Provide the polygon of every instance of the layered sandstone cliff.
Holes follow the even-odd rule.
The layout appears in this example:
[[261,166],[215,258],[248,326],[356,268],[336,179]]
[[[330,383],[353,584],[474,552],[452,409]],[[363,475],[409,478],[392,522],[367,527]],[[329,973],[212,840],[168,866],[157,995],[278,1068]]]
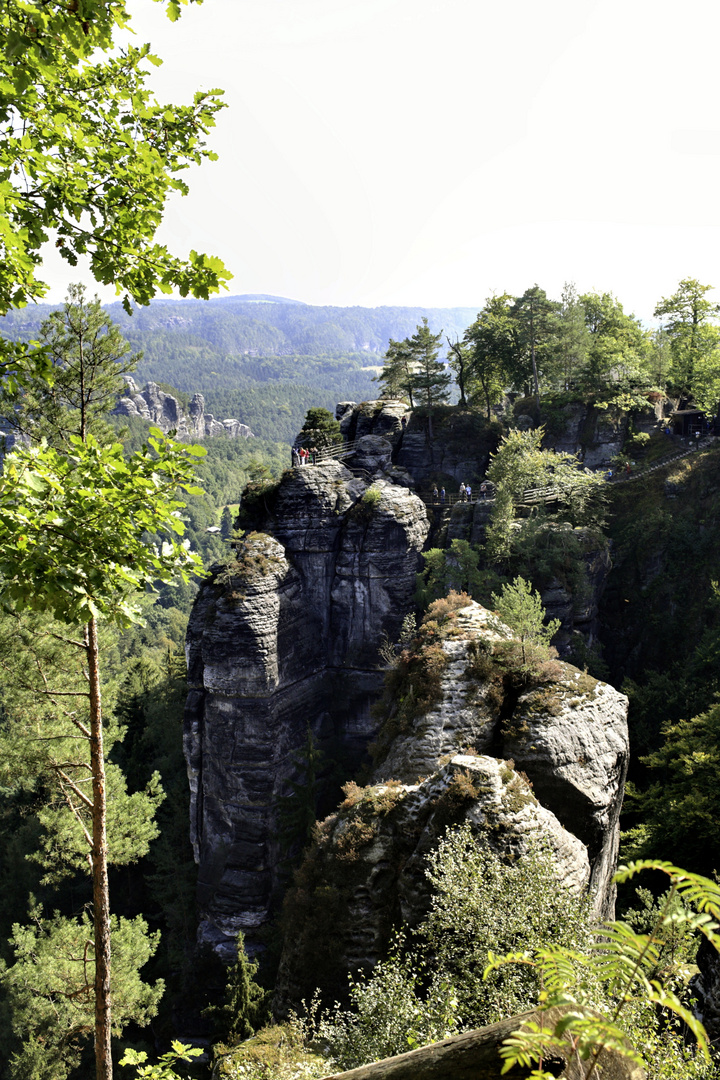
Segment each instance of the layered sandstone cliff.
[[188,633],[189,694],[186,715],[185,742],[192,792],[192,837],[199,866],[200,937],[231,956],[237,930],[251,931],[265,921],[279,883],[283,853],[277,837],[276,804],[297,774],[297,753],[307,741],[308,728],[320,745],[329,744],[356,769],[375,728],[369,711],[382,683],[378,652],[384,633],[394,639],[411,604],[419,558],[428,527],[424,504],[408,490],[380,478],[370,487],[337,462],[289,471],[274,491],[263,494],[253,507],[256,529],[245,536],[227,567],[217,568],[202,590],[191,617]]
[[126,392],[119,400],[114,410],[115,415],[141,418],[152,423],[166,433],[174,429],[179,438],[206,438],[226,435],[233,438],[248,438],[254,436],[249,427],[236,419],[217,420],[211,413],[205,413],[205,400],[202,394],[193,394],[187,414],[177,397],[160,389],[157,384],[150,382],[141,390],[130,376],[125,376]]
[[628,760],[627,699],[611,687],[551,658],[523,664],[519,646],[499,620],[475,602],[456,598],[454,610],[441,601],[411,646],[402,652],[389,676],[383,703],[385,718],[375,746],[376,765],[368,788],[348,787],[344,804],[322,824],[287,901],[286,942],[279,982],[279,1008],[306,994],[311,978],[334,991],[348,971],[368,970],[386,952],[392,926],[418,924],[429,904],[424,860],[448,825],[468,821],[478,841],[514,860],[540,844],[551,851],[559,881],[576,894],[588,890],[595,918],[613,917],[615,892],[612,877],[616,865],[620,813]]

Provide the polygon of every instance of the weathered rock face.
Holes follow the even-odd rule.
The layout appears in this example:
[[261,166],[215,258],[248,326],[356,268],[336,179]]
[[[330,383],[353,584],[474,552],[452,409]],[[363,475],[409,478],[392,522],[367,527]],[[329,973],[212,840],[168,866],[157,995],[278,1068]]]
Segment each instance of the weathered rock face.
[[[424,684],[410,675],[385,702],[388,717],[378,737],[378,761],[368,789],[346,788],[347,800],[322,825],[287,902],[286,943],[279,983],[279,1006],[307,992],[306,975],[319,979],[317,967],[308,972],[309,956],[317,957],[317,937],[324,937],[322,976],[331,987],[341,972],[371,968],[385,952],[392,925],[416,925],[425,914],[429,900],[424,861],[448,824],[469,821],[478,842],[515,859],[539,842],[552,851],[559,881],[577,894],[588,888],[596,917],[612,917],[619,814],[628,759],[627,700],[611,688],[558,661],[545,661],[528,677],[502,659],[519,650],[506,626],[479,605],[471,602],[448,617],[452,625],[446,636],[430,645],[424,664],[441,670],[432,707],[414,718],[406,710],[408,698]],[[408,655],[406,671],[413,672],[412,654]]]
[[369,485],[351,475],[339,462],[288,471],[275,491],[262,496],[255,508],[256,523],[264,532],[250,533],[227,568],[216,571],[200,592],[188,629],[189,698],[186,713],[185,743],[192,791],[192,836],[199,865],[200,935],[230,957],[238,930],[251,931],[265,921],[279,877],[280,853],[275,816],[278,798],[299,771],[295,755],[306,742],[308,727],[318,741],[333,740],[358,764],[375,727],[368,710],[379,690],[378,649],[385,631],[394,639],[412,598],[414,577],[428,526],[424,505],[408,490],[378,478],[370,496],[363,498]]
[[241,424],[237,419],[216,420],[212,414],[206,414],[203,394],[195,394],[191,400],[189,414],[185,413],[177,398],[161,390],[157,384],[151,382],[141,391],[131,377],[125,376],[128,391],[119,401],[114,411],[115,415],[136,416],[149,421],[166,433],[175,429],[180,438],[205,438],[226,434],[231,437],[252,437],[253,433],[247,425]]
[[498,684],[498,673],[486,676],[487,663],[477,663],[478,650],[512,638],[511,633],[481,606],[473,602],[455,614],[456,635],[441,642],[447,665],[441,679],[438,705],[416,720],[408,731],[397,736],[373,775],[376,782],[393,778],[407,783],[436,770],[439,759],[464,747],[510,760],[528,776],[541,803],[586,846],[590,862],[593,903],[597,914],[606,917],[613,911],[615,891],[611,879],[615,866],[619,833],[619,817],[628,762],[627,699],[607,684],[596,681],[567,664],[557,662],[550,681],[518,693],[512,686]]
[[393,781],[351,791],[339,810],[320,825],[317,839],[299,873],[299,882],[286,903],[286,942],[279,974],[276,1007],[281,1013],[287,1005],[298,1001],[320,983],[324,989],[342,987],[346,972],[369,971],[386,953],[392,926],[415,927],[429,910],[429,887],[425,872],[427,855],[436,847],[448,824],[467,821],[479,844],[489,844],[495,851],[516,860],[541,843],[552,852],[560,881],[577,896],[587,888],[590,872],[586,849],[535,797],[528,782],[508,762],[474,754],[457,754],[428,777],[405,785]]
[[427,423],[410,412],[403,401],[379,400],[361,403],[341,402],[336,409],[336,418],[340,421],[341,432],[347,441],[364,440],[369,436],[379,437],[391,444],[393,465],[412,478],[417,487],[428,487],[432,477],[442,474],[453,476],[457,482],[472,482],[484,475],[489,459],[489,452],[496,447],[497,435],[485,433],[485,438],[474,438],[474,423],[468,415],[453,415],[444,428],[441,415],[435,418],[436,435],[431,441],[428,436]]
[[[630,415],[615,407],[604,409],[578,402],[571,402],[562,408],[559,415],[553,417],[552,427],[545,441],[556,450],[576,454],[586,467],[595,468],[607,466],[615,455],[621,452],[630,432]],[[664,418],[671,412],[671,403],[660,394],[648,401],[647,408],[633,413],[633,430],[651,433],[664,425]]]

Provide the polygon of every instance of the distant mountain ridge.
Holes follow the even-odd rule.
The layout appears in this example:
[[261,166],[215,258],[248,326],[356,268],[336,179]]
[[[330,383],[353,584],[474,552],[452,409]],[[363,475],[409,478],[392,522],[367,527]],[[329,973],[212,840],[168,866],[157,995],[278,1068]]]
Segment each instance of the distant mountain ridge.
[[[208,411],[217,416],[236,417],[259,437],[292,443],[310,406],[323,406],[332,410],[338,400],[364,401],[377,397],[376,377],[391,338],[399,341],[412,334],[425,316],[432,331],[454,339],[477,318],[476,308],[381,307],[377,308],[316,306],[265,294],[249,294],[210,301],[159,299],[128,316],[119,302],[104,306],[135,352],[143,352],[135,377],[137,381],[164,384],[190,394],[203,393]],[[41,324],[57,306],[38,304],[0,317],[0,334],[12,339],[30,340],[36,337]]]
[[[443,332],[451,338],[461,334],[476,317],[478,308],[379,307],[375,308],[316,306],[267,294],[247,294],[242,296],[217,298],[209,302],[190,300],[157,300],[128,316],[119,302],[104,306],[135,348],[144,348],[147,337],[170,331],[191,337],[225,353],[249,356],[335,355],[344,352],[370,352],[383,355],[391,338],[400,339],[412,334],[425,316],[433,333]],[[30,338],[55,306],[41,304],[11,313],[0,321],[0,333],[11,338]]]

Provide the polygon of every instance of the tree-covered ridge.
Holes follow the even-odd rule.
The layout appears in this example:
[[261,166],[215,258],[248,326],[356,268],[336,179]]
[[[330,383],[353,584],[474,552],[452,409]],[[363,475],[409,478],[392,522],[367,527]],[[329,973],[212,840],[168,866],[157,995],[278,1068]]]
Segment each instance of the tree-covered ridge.
[[[108,305],[108,312],[132,345],[136,346],[135,334],[142,338],[177,333],[208,344],[221,353],[262,356],[320,355],[357,352],[384,353],[390,338],[411,334],[424,316],[435,332],[461,333],[477,313],[471,308],[381,307],[375,308],[318,306],[284,301],[260,303],[230,297],[207,304],[190,301],[155,301],[144,307],[136,307],[131,317],[117,304]],[[49,305],[39,305],[31,309],[14,310],[5,317],[3,334],[10,337],[21,338],[32,336],[40,322],[49,315]]]

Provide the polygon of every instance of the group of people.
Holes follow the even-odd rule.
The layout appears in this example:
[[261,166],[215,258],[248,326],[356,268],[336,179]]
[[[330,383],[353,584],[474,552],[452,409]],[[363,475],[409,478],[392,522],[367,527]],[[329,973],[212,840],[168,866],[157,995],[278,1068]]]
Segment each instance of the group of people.
[[314,447],[308,449],[304,447],[297,448],[293,446],[292,451],[292,466],[297,467],[310,464],[315,465],[317,461],[318,450]]
[[[458,500],[464,502],[468,502],[472,501],[472,491],[471,484],[460,483],[458,491]],[[432,502],[446,503],[446,491],[443,486],[439,491],[436,485],[432,488]],[[480,497],[484,499],[490,496],[490,485],[484,480],[480,486]]]

